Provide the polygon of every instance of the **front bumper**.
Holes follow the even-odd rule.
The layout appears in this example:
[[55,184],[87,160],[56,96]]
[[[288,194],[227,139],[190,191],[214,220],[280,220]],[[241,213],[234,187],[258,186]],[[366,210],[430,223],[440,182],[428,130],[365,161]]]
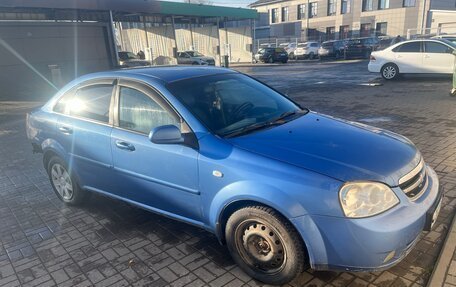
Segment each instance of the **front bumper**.
[[412,201],[398,188],[393,188],[401,202],[394,208],[379,215],[360,219],[355,219],[325,216],[321,215],[307,215],[291,219],[303,238],[308,250],[310,262],[313,269],[320,270],[376,271],[388,268],[398,263],[409,253],[417,241],[421,232],[425,229],[430,214],[435,209],[440,201],[442,192],[439,188],[439,182],[436,174],[431,168],[427,166],[429,184],[427,189],[419,199]]

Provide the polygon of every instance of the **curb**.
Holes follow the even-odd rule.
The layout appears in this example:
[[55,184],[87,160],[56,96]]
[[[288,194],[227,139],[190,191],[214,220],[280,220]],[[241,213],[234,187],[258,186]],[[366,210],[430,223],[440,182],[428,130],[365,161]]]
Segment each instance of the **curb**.
[[448,269],[452,260],[453,256],[456,246],[456,217],[453,213],[453,219],[450,227],[443,246],[440,253],[430,278],[427,284],[428,287],[442,286],[444,285]]

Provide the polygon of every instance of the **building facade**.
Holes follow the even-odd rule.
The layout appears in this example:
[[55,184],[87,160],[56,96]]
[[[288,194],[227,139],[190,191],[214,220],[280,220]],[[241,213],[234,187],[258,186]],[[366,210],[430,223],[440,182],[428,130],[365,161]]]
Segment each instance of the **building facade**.
[[377,35],[378,36],[406,36],[408,31],[420,31],[429,26],[428,17],[430,9],[449,10],[456,10],[456,0],[258,0],[249,6],[254,8],[268,20],[268,24],[262,23],[257,24],[263,36],[267,27],[269,31],[269,38],[295,38],[315,40],[326,40]]

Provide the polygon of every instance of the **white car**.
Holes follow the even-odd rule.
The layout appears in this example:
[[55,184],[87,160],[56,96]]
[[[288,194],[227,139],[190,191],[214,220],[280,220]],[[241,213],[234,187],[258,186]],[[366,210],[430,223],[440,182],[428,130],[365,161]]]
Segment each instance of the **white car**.
[[283,43],[279,45],[279,47],[284,48],[287,53],[288,53],[288,57],[291,59],[293,59],[295,58],[294,53],[296,49],[297,45],[296,43]]
[[314,59],[317,55],[318,57],[318,50],[320,46],[318,42],[306,42],[304,43],[299,43],[297,46],[296,50],[294,51],[294,55],[297,59],[301,59],[305,58]]
[[451,42],[456,43],[456,34],[447,34],[443,35],[440,35],[432,37],[432,39],[445,39]]
[[455,58],[452,53],[456,50],[456,44],[443,39],[422,39],[420,40],[411,40],[398,43],[381,51],[376,51],[372,52],[368,66],[370,72],[380,73],[383,78],[387,80],[391,80],[397,78],[400,74],[411,73],[423,73],[452,74],[454,65]]

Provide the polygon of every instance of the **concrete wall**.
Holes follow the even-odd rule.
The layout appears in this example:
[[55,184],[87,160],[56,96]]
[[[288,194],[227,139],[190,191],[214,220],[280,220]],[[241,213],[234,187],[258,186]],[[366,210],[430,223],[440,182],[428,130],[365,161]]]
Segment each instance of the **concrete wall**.
[[83,23],[49,23],[29,22],[25,23],[3,22],[0,26],[0,53],[1,57],[0,66],[0,98],[26,99],[41,98],[49,98],[55,92],[54,86],[59,87],[78,76],[92,72],[110,69],[114,62],[114,55],[109,44],[107,27],[101,24]]
[[429,13],[429,18],[428,20],[430,29],[432,33],[437,33],[456,34],[456,11],[444,11],[440,10],[434,11],[436,10],[431,10]]

